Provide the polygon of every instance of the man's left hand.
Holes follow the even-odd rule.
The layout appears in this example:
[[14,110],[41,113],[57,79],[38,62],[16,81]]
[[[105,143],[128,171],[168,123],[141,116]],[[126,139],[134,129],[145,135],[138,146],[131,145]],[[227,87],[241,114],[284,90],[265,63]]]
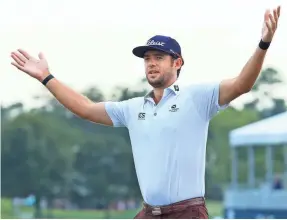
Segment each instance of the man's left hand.
[[270,12],[270,10],[266,10],[264,17],[264,22],[262,32],[262,40],[265,42],[271,42],[276,31],[278,25],[278,21],[280,16],[280,6],[277,7],[277,8],[273,10],[273,13]]

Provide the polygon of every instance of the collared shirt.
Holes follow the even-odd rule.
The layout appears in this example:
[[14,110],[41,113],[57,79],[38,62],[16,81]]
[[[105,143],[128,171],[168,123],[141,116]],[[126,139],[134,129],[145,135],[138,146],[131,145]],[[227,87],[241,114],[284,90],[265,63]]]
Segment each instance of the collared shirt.
[[225,108],[227,106],[219,106],[218,102],[219,96],[219,83],[211,84],[198,84],[186,86],[180,86],[177,81],[174,84],[164,90],[163,96],[159,103],[156,105],[150,93],[143,97],[138,97],[119,102],[106,102],[105,108],[115,127],[127,127],[129,131],[137,176],[142,195],[145,202],[151,205],[166,205],[188,199],[198,197],[204,196],[205,192],[205,166],[206,146],[209,121],[218,111]]

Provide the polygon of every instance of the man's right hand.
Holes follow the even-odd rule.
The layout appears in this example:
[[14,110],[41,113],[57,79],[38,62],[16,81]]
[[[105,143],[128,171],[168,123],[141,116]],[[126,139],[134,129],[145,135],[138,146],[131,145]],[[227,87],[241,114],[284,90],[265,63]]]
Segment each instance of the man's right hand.
[[42,53],[39,53],[39,59],[34,58],[25,51],[19,48],[17,52],[13,52],[12,51],[11,56],[15,62],[10,63],[20,70],[26,73],[32,77],[38,79],[39,81],[43,81],[50,73],[49,74],[49,69],[47,61]]
[[[113,125],[113,123],[106,111],[104,102],[95,103],[90,100],[86,97],[75,91],[61,82],[54,78],[45,85],[45,86],[54,96],[60,103],[76,115],[82,118],[99,124],[111,126]],[[20,49],[16,52],[12,52],[11,56],[15,62],[11,62],[15,67],[31,76],[31,77],[35,78],[41,82],[50,74],[47,62],[42,53],[39,54],[39,60],[33,57],[23,50]]]

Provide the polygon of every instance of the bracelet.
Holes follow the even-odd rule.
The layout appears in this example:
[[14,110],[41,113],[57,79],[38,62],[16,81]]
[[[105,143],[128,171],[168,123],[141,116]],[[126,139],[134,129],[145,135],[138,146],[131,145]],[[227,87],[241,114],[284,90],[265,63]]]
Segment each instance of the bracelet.
[[51,74],[49,74],[42,82],[43,85],[46,85],[50,80],[54,78],[55,77]]
[[271,43],[272,42],[265,42],[261,39],[259,44],[259,48],[263,50],[267,50],[269,47]]

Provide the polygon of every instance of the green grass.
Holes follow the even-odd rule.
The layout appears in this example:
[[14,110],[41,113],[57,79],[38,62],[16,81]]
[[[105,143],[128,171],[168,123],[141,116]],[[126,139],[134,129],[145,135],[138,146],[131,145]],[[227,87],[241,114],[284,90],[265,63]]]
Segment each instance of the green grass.
[[[109,211],[87,210],[57,210],[55,209],[51,211],[51,212],[54,218],[61,219],[105,219],[109,218],[120,219],[132,219],[136,214],[139,210],[117,211]],[[16,218],[18,217],[13,215],[12,204],[10,199],[2,198],[1,199],[1,219],[9,219]],[[222,214],[222,204],[219,202],[211,201],[207,201],[207,206],[210,217],[217,216],[221,216]],[[33,209],[31,208],[22,208],[21,211],[25,213],[33,213]]]
[[1,197],[1,219],[6,218],[13,218],[11,203],[11,200],[6,199],[2,199]]
[[57,210],[53,211],[53,216],[57,218],[66,219],[72,219],[70,218],[79,219],[100,219],[98,218],[105,219],[110,218],[125,219],[129,219],[134,217],[138,211],[139,210],[123,211],[90,211],[68,210]]
[[223,215],[223,206],[222,202],[216,201],[207,201],[207,207],[209,214],[210,217],[221,216]]

